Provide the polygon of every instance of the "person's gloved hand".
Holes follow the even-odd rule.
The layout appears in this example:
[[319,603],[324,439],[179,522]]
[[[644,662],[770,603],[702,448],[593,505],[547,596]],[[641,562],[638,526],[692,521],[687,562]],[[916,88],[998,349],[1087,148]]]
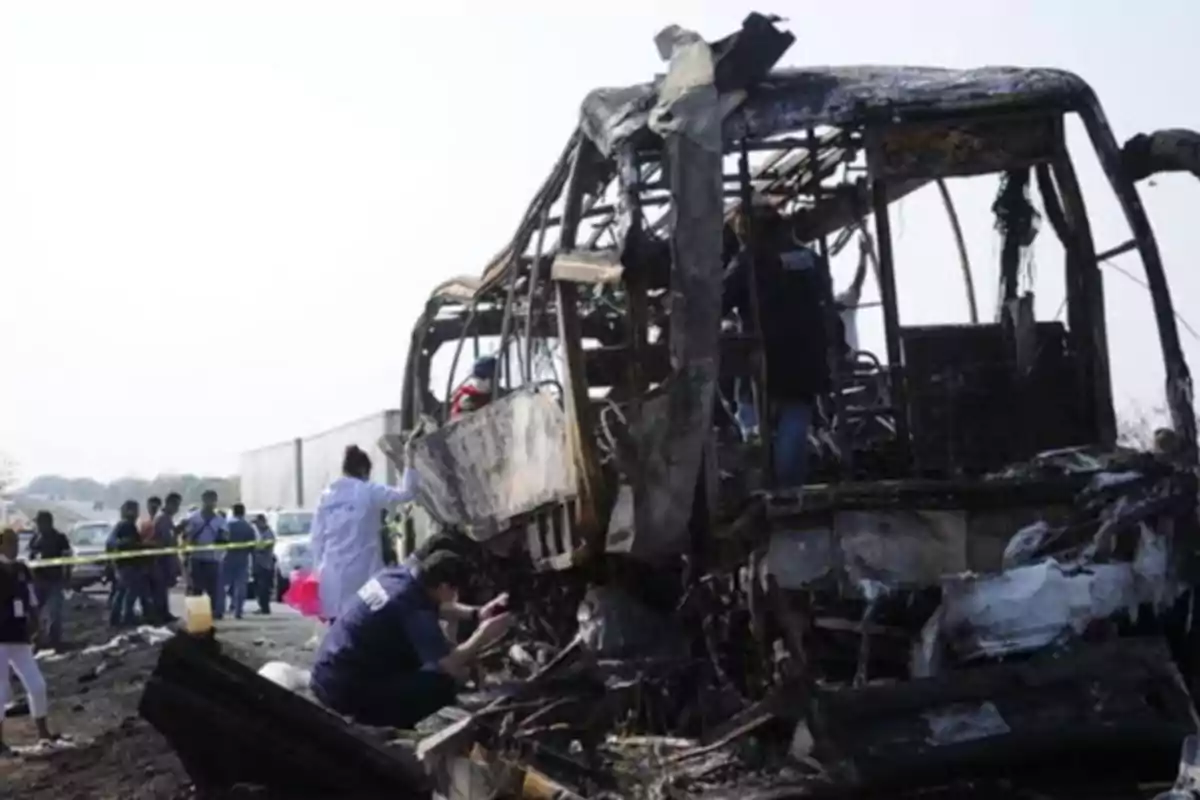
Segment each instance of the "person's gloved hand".
[[507,611],[509,600],[509,594],[506,592],[499,595],[480,608],[479,616],[481,620],[487,620]]
[[498,640],[508,633],[515,623],[516,619],[514,615],[507,613],[500,613],[481,622],[479,627],[486,639],[490,642],[494,642]]

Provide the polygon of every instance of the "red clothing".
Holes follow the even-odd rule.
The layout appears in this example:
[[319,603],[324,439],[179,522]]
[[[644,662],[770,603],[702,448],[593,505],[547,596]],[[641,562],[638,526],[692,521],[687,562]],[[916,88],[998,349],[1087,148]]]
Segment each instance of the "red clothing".
[[137,523],[139,537],[143,543],[152,543],[155,539],[155,535],[154,520],[147,516],[142,516]]
[[480,384],[477,379],[472,378],[464,382],[454,393],[451,399],[450,419],[455,419],[466,413],[478,410],[484,406],[490,401],[491,395],[489,388]]

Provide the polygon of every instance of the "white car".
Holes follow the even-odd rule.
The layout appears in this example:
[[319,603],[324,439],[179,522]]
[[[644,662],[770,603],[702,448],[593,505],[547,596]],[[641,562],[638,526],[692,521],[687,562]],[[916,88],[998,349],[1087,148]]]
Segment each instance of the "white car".
[[311,530],[314,516],[313,512],[298,509],[266,512],[267,520],[276,537],[275,551],[277,572],[276,581],[276,598],[281,600],[288,587],[291,574],[298,569],[310,570],[314,567],[311,546]]

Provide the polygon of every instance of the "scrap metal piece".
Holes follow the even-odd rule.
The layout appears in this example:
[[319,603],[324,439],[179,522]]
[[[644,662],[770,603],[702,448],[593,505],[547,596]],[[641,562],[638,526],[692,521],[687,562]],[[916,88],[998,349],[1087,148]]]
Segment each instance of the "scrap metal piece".
[[238,785],[263,786],[274,796],[323,798],[333,796],[368,798],[427,798],[432,795],[424,773],[404,750],[388,749],[358,734],[349,724],[315,704],[255,673],[252,669],[221,652],[218,642],[180,633],[165,644],[139,704],[139,713],[169,741],[202,794],[221,795]]
[[1136,182],[1162,172],[1189,172],[1200,179],[1200,133],[1187,129],[1166,129],[1147,134],[1137,134],[1126,141],[1121,150],[1121,159],[1124,170],[1129,179]]
[[555,256],[551,269],[551,279],[589,284],[616,284],[620,282],[624,271],[619,255],[614,249],[588,251],[574,250],[560,253]]
[[840,779],[861,787],[942,785],[962,776],[982,779],[995,774],[1009,775],[1043,764],[1065,770],[1076,764],[1094,778],[1099,774],[1170,774],[1182,738],[1197,731],[1198,719],[1165,640],[1149,638],[1120,640],[1022,662],[951,672],[935,678],[854,690],[820,690],[816,696],[812,723],[818,759]]
[[674,45],[670,66],[652,123],[665,137],[665,165],[677,224],[671,234],[670,352],[672,373],[664,385],[664,395],[644,405],[642,419],[633,422],[644,471],[640,485],[634,487],[636,530],[655,532],[656,555],[678,552],[687,532],[707,437],[695,435],[711,422],[716,388],[723,272],[722,253],[723,196],[720,124],[723,115],[713,81],[712,55],[707,45],[696,35],[674,29],[669,36]]
[[566,419],[560,404],[547,392],[536,389],[517,391],[415,441],[411,451],[413,466],[422,477],[417,488],[421,504],[445,525],[457,525],[478,541],[489,539],[501,530],[502,522],[545,505],[574,497],[577,490],[574,463],[567,450]]

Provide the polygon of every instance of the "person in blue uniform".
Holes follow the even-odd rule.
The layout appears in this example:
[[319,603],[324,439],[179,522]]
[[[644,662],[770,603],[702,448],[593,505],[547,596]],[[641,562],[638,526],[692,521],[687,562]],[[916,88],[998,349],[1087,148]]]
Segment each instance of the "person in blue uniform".
[[[458,555],[446,551],[433,553],[421,563],[385,568],[364,584],[346,610],[334,621],[319,648],[312,673],[312,690],[317,699],[330,709],[365,725],[407,728],[455,701],[458,687],[479,655],[508,632],[514,620],[504,609],[507,598],[503,595],[480,608],[458,604],[457,591],[468,579],[468,566]],[[439,623],[439,619],[473,619],[480,624],[464,643],[451,645]]]

